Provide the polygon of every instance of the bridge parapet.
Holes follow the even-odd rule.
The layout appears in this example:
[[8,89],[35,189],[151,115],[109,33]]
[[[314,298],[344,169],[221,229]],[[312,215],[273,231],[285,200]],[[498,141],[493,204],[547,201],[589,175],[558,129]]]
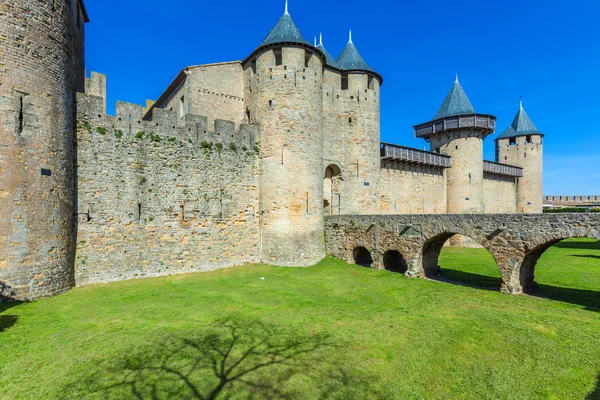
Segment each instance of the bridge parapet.
[[385,266],[386,258],[390,251],[399,252],[406,262],[406,277],[427,277],[439,273],[438,257],[445,242],[454,235],[459,234],[470,237],[488,250],[494,258],[502,274],[502,292],[519,294],[534,284],[534,272],[537,261],[548,248],[566,238],[585,237],[600,240],[600,214],[566,213],[564,214],[485,214],[463,215],[355,215],[329,216],[325,218],[325,228],[327,253],[351,263],[357,263],[356,249],[365,249],[369,252],[372,262],[371,267],[382,270]]

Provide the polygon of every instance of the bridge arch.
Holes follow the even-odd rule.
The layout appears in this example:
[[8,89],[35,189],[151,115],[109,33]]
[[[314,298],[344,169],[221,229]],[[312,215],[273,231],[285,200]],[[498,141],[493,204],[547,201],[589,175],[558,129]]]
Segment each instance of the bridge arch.
[[386,270],[399,273],[404,274],[408,271],[408,265],[406,260],[400,251],[396,250],[387,250],[383,255],[383,266]]
[[539,238],[531,244],[528,251],[526,251],[521,262],[519,270],[519,283],[522,291],[526,291],[535,288],[535,269],[539,260],[548,249],[564,240],[574,238],[588,238],[598,240],[600,240],[600,231],[580,229],[581,230],[573,230],[569,232],[564,232],[543,238],[541,241]]
[[364,247],[360,246],[353,249],[353,258],[356,265],[367,267],[371,267],[374,262],[371,252]]

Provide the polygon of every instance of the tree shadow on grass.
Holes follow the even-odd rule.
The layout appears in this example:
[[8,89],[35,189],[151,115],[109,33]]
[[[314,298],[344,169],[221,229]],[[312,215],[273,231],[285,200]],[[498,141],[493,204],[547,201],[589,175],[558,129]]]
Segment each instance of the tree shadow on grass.
[[585,400],[600,400],[600,373],[597,378],[596,386],[594,390],[588,394]]
[[[526,294],[537,297],[579,305],[584,307],[588,310],[593,311],[600,312],[600,291],[569,288],[540,284],[536,284],[534,288],[526,290]],[[478,289],[498,291],[501,286],[501,278],[482,275],[444,268],[441,271],[439,276],[432,279],[440,281]]]
[[167,336],[152,345],[142,347],[121,358],[106,360],[95,363],[94,371],[87,371],[89,378],[72,384],[65,388],[63,397],[74,398],[88,397],[91,393],[101,398],[169,399],[212,399],[245,398],[249,399],[350,398],[380,398],[372,388],[373,378],[352,368],[346,363],[334,363],[337,346],[327,334],[311,334],[283,329],[255,321],[230,318],[181,336]]

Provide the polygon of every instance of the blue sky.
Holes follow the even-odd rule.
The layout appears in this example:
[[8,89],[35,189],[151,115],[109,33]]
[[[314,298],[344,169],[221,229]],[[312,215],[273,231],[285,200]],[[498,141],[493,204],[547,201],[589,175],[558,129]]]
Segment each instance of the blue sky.
[[[426,146],[424,141],[413,137],[412,126],[430,120],[438,109],[458,72],[463,87],[478,112],[498,116],[498,132],[485,140],[485,159],[494,160],[494,138],[510,125],[518,109],[520,95],[524,96],[524,107],[545,138],[544,195],[600,195],[600,54],[598,21],[600,17],[600,2],[596,0],[452,0],[423,0],[415,2],[373,0],[369,2],[353,0],[290,0],[290,13],[308,41],[323,31],[325,45],[334,58],[338,56],[348,39],[348,30],[353,29],[353,40],[367,62],[385,78],[381,96],[382,115],[381,140],[419,148]],[[255,49],[283,13],[284,0],[210,2],[182,0],[85,0],[91,22],[87,25],[86,52],[87,69],[108,74],[108,109],[113,114],[116,99],[143,104],[146,99],[157,99],[180,70],[190,65],[243,59]]]

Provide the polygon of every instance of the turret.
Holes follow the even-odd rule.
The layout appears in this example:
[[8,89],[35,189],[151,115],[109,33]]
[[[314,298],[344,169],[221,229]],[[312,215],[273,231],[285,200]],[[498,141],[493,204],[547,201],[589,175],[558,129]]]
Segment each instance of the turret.
[[542,189],[543,171],[543,135],[535,126],[523,108],[522,100],[520,107],[512,123],[496,140],[496,158],[497,162],[514,165],[523,168],[523,176],[519,178],[517,192],[517,211],[523,213],[541,213],[543,209],[543,193]]
[[460,84],[457,76],[456,80],[441,106],[432,121],[415,126],[415,137],[425,138],[430,144],[431,151],[451,156],[451,167],[446,170],[447,192],[447,209],[449,214],[484,213],[483,172],[483,140],[495,130],[496,117],[490,115],[477,113],[469,100]]
[[308,266],[320,261],[325,255],[323,225],[323,173],[322,76],[325,56],[305,40],[288,12],[286,3],[285,13],[259,46],[244,63],[245,73],[248,86],[246,99],[248,120],[260,127],[260,146],[262,261],[271,264],[288,266]]
[[0,44],[0,51],[3,55],[3,67],[0,71],[0,227],[0,280],[11,286],[19,299],[34,299],[59,293],[74,286],[74,242],[75,238],[73,222],[75,193],[74,144],[75,92],[85,90],[84,51],[84,24],[88,19],[82,0],[29,2],[25,8],[22,1],[4,0],[2,8],[3,39]]
[[324,151],[326,160],[323,171],[339,171],[339,187],[335,193],[324,193],[325,212],[333,214],[369,214],[378,212],[378,188],[380,169],[380,88],[383,78],[368,65],[354,44],[350,33],[349,41],[335,62],[320,41],[319,49],[326,55],[327,63],[324,74],[324,120],[325,144]]

